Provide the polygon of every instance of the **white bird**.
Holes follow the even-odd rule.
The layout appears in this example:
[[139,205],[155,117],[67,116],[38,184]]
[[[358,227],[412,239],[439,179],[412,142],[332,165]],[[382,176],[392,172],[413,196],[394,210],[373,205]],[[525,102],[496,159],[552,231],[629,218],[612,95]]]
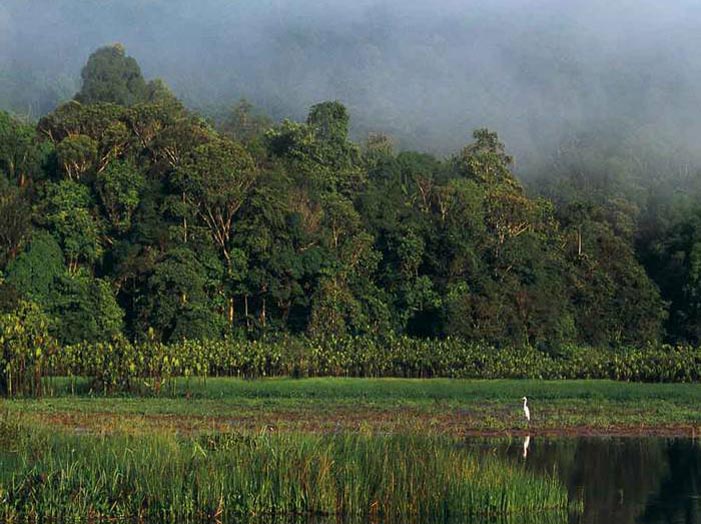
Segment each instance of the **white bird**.
[[530,412],[529,408],[527,404],[527,397],[524,396],[522,399],[523,401],[523,409],[525,417],[528,422],[530,422]]

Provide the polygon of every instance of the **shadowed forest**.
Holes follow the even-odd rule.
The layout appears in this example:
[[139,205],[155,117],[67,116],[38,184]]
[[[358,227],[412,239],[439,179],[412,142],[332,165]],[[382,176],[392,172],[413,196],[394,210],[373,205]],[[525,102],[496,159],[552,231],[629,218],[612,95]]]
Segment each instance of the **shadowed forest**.
[[82,90],[35,124],[3,112],[0,120],[0,168],[3,173],[0,225],[3,309],[42,319],[61,343],[108,340],[117,335],[168,342],[186,339],[214,339],[233,334],[383,335],[390,332],[417,337],[453,337],[500,346],[517,345],[554,348],[566,343],[601,346],[640,345],[663,340],[698,342],[701,283],[700,209],[691,190],[672,196],[651,190],[644,202],[601,190],[574,168],[569,176],[527,192],[512,171],[513,160],[495,132],[479,128],[461,149],[445,157],[395,149],[391,136],[375,132],[359,143],[349,139],[350,112],[337,100],[312,105],[305,121],[275,121],[243,100],[214,122],[184,107],[161,80],[145,80],[137,63],[120,44],[95,50],[82,70]]

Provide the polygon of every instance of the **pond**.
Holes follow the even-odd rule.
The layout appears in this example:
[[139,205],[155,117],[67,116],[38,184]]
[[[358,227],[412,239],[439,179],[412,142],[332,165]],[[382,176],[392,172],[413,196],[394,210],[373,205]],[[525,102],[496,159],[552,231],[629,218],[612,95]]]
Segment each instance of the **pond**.
[[[551,438],[527,437],[521,439],[491,444],[491,452],[506,456],[511,460],[524,462],[526,468],[538,472],[554,472],[567,486],[570,497],[583,501],[583,513],[571,514],[569,518],[571,524],[673,524],[701,523],[701,442],[690,439],[674,439],[653,437],[635,438]],[[475,444],[489,450],[490,443]]]

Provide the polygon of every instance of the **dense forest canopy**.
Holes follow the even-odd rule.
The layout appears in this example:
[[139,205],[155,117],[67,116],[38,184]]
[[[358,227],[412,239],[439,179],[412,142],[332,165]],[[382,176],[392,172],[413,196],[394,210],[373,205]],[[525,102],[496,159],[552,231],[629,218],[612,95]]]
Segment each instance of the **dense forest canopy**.
[[530,345],[553,349],[564,343],[607,346],[644,344],[666,338],[696,342],[701,334],[701,219],[701,208],[692,198],[624,199],[614,191],[593,190],[578,170],[543,189],[549,196],[529,194],[512,172],[513,159],[495,132],[478,128],[459,150],[444,158],[412,151],[397,152],[391,136],[375,132],[360,144],[350,139],[351,114],[338,100],[312,104],[305,120],[275,122],[244,101],[234,106],[216,125],[184,107],[161,80],[145,80],[138,64],[120,44],[95,50],[82,70],[82,87],[75,97],[34,123],[0,112],[0,233],[1,307],[7,311],[29,302],[46,315],[56,336],[64,343],[103,340],[118,335],[167,341],[272,333],[327,335],[401,333],[419,337],[456,337],[498,345]]

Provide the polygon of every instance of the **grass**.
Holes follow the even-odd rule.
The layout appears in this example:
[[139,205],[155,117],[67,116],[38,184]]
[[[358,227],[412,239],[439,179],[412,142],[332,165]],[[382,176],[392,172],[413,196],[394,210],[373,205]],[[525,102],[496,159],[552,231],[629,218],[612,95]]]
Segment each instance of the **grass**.
[[[465,435],[564,434],[659,434],[680,435],[701,431],[701,384],[651,384],[592,381],[357,379],[338,378],[241,380],[228,378],[175,381],[169,393],[154,397],[104,396],[92,393],[86,380],[51,379],[52,397],[0,401],[5,416],[0,417],[0,521],[97,521],[107,519],[147,519],[172,522],[232,520],[261,521],[317,518],[351,522],[566,522],[568,511],[581,511],[581,502],[569,501],[564,486],[552,475],[543,476],[526,470],[523,464],[463,444]],[[522,417],[521,396],[528,395],[533,419],[528,425]]]
[[[0,518],[17,521],[45,518],[63,521],[97,520],[117,518],[168,521],[264,520],[273,517],[351,521],[422,522],[566,522],[568,510],[580,511],[555,476],[543,476],[526,470],[523,464],[463,444],[465,435],[563,434],[568,435],[688,434],[701,432],[701,384],[651,384],[596,381],[357,379],[336,378],[244,380],[214,377],[205,381],[177,379],[169,393],[154,397],[106,396],[91,393],[87,380],[52,379],[50,398],[1,400],[5,415],[0,431]],[[527,394],[533,418],[529,426],[523,418],[520,398]]]
[[[694,384],[651,384],[602,381],[581,381],[405,379],[350,379],[338,378],[294,379],[280,378],[251,381],[227,378],[211,378],[204,381],[178,379],[170,395],[144,398],[91,396],[86,381],[71,385],[66,379],[53,379],[54,397],[38,400],[22,399],[3,402],[9,410],[23,413],[34,421],[102,431],[118,428],[169,427],[185,431],[241,429],[257,430],[269,426],[286,431],[321,432],[367,429],[384,432],[403,433],[417,431],[458,435],[475,433],[498,434],[520,433],[629,434],[661,433],[683,435],[701,432],[701,386]],[[520,398],[528,395],[533,419],[528,426],[523,419]]]
[[455,439],[443,436],[354,434],[250,433],[243,432],[203,433],[185,438],[162,429],[137,436],[120,433],[104,436],[57,433],[16,423],[13,415],[7,415],[0,426],[0,441],[4,444],[0,453],[0,516],[6,522],[33,520],[70,521],[131,520],[156,519],[160,522],[218,521],[233,518],[256,519],[262,517],[329,516],[360,521],[380,519],[389,522],[447,522],[457,517],[474,522],[525,522],[541,515],[537,522],[565,522],[569,504],[566,489],[552,477],[528,473],[522,465],[467,450]]

